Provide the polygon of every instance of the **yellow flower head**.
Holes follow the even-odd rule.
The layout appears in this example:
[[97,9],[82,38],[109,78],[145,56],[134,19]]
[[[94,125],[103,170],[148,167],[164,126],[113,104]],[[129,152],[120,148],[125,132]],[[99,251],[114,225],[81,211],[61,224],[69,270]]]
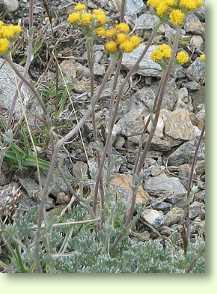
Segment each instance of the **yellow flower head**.
[[91,13],[85,12],[86,13],[82,13],[80,19],[80,21],[81,25],[86,26],[90,25],[93,19],[93,17]]
[[109,28],[111,29],[107,29],[105,33],[105,36],[108,38],[113,38],[116,34],[117,32],[115,28]]
[[11,40],[21,33],[22,31],[22,29],[20,25],[15,25],[9,24],[11,25],[1,24],[0,27],[0,38],[6,38],[10,40]]
[[116,27],[117,32],[123,33],[127,33],[125,34],[129,33],[130,29],[128,24],[126,23],[122,23],[124,22],[117,24]]
[[158,62],[162,60],[163,59],[163,55],[160,49],[158,48],[156,48],[156,49],[152,51],[151,55],[151,59],[156,62]]
[[177,4],[177,0],[164,0],[164,1],[168,6],[173,7],[171,6],[176,6]]
[[120,48],[123,52],[128,53],[130,53],[135,49],[134,44],[134,43],[129,40],[126,40],[126,41],[121,44],[120,43]]
[[189,60],[190,59],[188,53],[185,51],[182,51],[178,52],[178,53],[176,58],[178,63],[181,64],[186,64]]
[[206,60],[206,55],[204,53],[200,55],[199,58],[200,61],[205,62]]
[[130,42],[133,44],[134,48],[137,48],[142,41],[141,37],[140,37],[137,35],[132,35],[130,38]]
[[83,3],[77,3],[74,8],[75,11],[82,11],[86,9],[86,5]]
[[113,53],[117,52],[118,48],[117,43],[114,41],[107,41],[105,44],[105,49],[107,52],[112,54]]
[[128,39],[128,35],[127,35],[123,33],[118,33],[116,37],[117,41],[118,44],[122,44],[124,42]]
[[156,7],[160,4],[161,0],[148,0],[147,3],[147,4],[153,8],[158,8]]
[[167,14],[169,9],[169,5],[164,1],[162,1],[157,5],[156,10],[158,16],[163,17]]
[[6,52],[8,52],[10,47],[10,43],[9,43],[8,39],[4,38],[0,38],[0,55],[4,55],[8,53]]
[[95,31],[96,35],[100,37],[106,37],[106,31],[105,27],[101,26],[95,29]]
[[164,59],[169,59],[171,57],[172,53],[172,48],[167,44],[162,44],[160,45],[152,51],[151,56],[152,60],[156,62],[158,62]]
[[172,54],[172,50],[170,46],[167,44],[161,44],[159,47],[159,49],[162,53],[162,57],[165,58],[170,58]]
[[202,6],[204,1],[202,0],[180,0],[180,4],[179,2],[180,7],[181,7],[190,11],[192,11],[201,7]]
[[94,9],[92,13],[93,13],[93,15],[97,22],[101,25],[103,25],[107,23],[108,19],[104,10],[102,9]]
[[179,9],[175,9],[173,10],[172,10],[169,16],[170,20],[171,23],[176,26],[182,26],[184,22],[185,18],[185,14]]
[[71,24],[77,24],[80,20],[81,14],[78,12],[74,12],[70,14],[69,14],[68,18],[68,22]]

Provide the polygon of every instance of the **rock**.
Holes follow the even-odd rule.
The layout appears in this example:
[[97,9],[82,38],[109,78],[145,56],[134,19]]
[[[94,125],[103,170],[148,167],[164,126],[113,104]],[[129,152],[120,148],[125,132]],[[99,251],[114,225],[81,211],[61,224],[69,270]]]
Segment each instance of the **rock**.
[[[101,95],[101,99],[106,99],[110,97],[111,97],[112,93],[113,85],[114,81],[114,77],[112,78],[107,82],[103,91]],[[123,78],[121,77],[119,77],[117,86],[115,92],[115,94],[118,94],[118,90],[120,87],[123,81]],[[129,85],[128,82],[125,86],[124,91],[125,92],[129,89]],[[97,88],[96,91],[97,92],[99,88]]]
[[192,112],[193,111],[193,107],[191,97],[189,95],[187,88],[180,88],[178,91],[178,99],[175,109],[183,109],[189,112]]
[[182,185],[178,178],[174,177],[169,177],[165,175],[160,175],[156,177],[151,177],[146,180],[144,184],[144,188],[151,196],[158,197],[170,198],[171,197],[183,197],[184,194],[185,196],[186,191],[185,187]]
[[163,225],[160,230],[161,235],[163,235],[167,237],[169,237],[171,235],[172,231],[170,227]]
[[[9,112],[10,111],[13,99],[16,93],[17,85],[18,82],[18,84],[20,83],[20,79],[16,77],[15,73],[14,72],[8,64],[7,62],[4,62],[4,60],[0,58],[0,108],[2,108]],[[31,94],[28,88],[23,84],[21,88],[21,95],[23,99],[23,102],[22,100],[24,107],[30,101],[31,95]],[[16,106],[14,111],[14,115],[16,119],[17,119],[21,118],[22,114],[22,110],[21,106],[20,95],[18,95]],[[24,68],[21,66],[16,64],[16,66],[21,73],[24,74]],[[17,80],[17,84],[16,82],[16,78]]]
[[190,114],[188,111],[180,109],[179,109],[172,112],[171,113],[165,123],[165,134],[175,139],[186,141],[193,139],[195,136],[194,127],[191,121]]
[[150,167],[151,176],[157,176],[161,174],[162,170],[160,166],[154,165]]
[[203,39],[200,35],[196,35],[192,36],[192,37],[190,41],[190,45],[193,50],[203,51],[204,40]]
[[[19,182],[23,188],[26,192],[29,198],[37,202],[39,202],[40,198],[40,188],[38,183],[33,179],[29,177],[27,177],[23,178],[19,177]],[[46,210],[52,209],[54,206],[54,202],[52,198],[48,197],[45,206]]]
[[[154,101],[155,97],[157,94],[159,86],[159,83],[155,83],[150,87],[144,87],[136,92],[133,96],[132,99],[142,102],[148,109],[152,110],[154,105]],[[178,99],[178,95],[177,93],[178,89],[175,82],[175,79],[169,79],[165,91],[162,103],[162,109],[170,110],[171,111],[173,110]]]
[[179,171],[178,176],[181,182],[185,187],[187,189],[188,187],[190,172],[191,167],[190,164],[184,164],[179,166]]
[[182,85],[188,89],[188,90],[195,91],[199,90],[201,87],[201,86],[198,82],[194,81],[192,81],[190,82],[185,83]]
[[136,19],[134,23],[135,25],[135,29],[139,29],[150,30],[154,28],[159,21],[159,17],[158,17],[155,15],[147,13],[146,13],[144,14],[143,14],[137,18]]
[[175,207],[173,208],[166,214],[165,219],[165,223],[167,226],[171,226],[171,225],[179,223],[184,219],[185,213],[183,209],[181,208]]
[[[138,134],[141,134],[144,128],[144,118],[146,114],[147,116],[147,110],[143,108],[135,106],[131,109],[131,110],[122,117],[116,124],[113,130],[113,137],[116,137],[118,133],[129,138],[127,140],[136,139],[136,143],[140,142],[139,141],[140,135]],[[136,134],[136,137],[131,137]]]
[[203,82],[205,79],[206,69],[205,62],[200,61],[198,58],[188,67],[188,68],[186,72],[189,79],[193,80],[197,82]]
[[196,15],[192,13],[187,16],[186,19],[185,23],[184,28],[187,33],[199,34],[204,34],[205,32],[205,28],[202,24],[200,20]]
[[206,190],[202,190],[194,194],[194,200],[200,202],[204,202],[205,204],[206,200]]
[[151,204],[154,209],[164,211],[168,211],[171,207],[173,205],[167,202],[166,202],[162,201],[164,202],[159,202],[155,201],[155,202]]
[[[144,57],[140,63],[139,68],[137,71],[137,73],[143,76],[147,76],[160,77],[161,75],[161,67],[158,63],[154,62],[151,58],[151,53],[156,47],[157,46],[153,45],[151,46],[150,46],[147,52]],[[124,53],[123,56],[122,64],[125,68],[130,69],[132,68],[144,50],[144,49],[146,45],[147,44],[143,43],[131,53]]]
[[[128,202],[130,197],[131,197],[132,187],[131,189],[132,183],[132,176],[127,174],[117,174],[112,178],[111,183],[111,185],[114,187],[116,192],[118,191],[123,197],[126,201],[127,202]],[[149,194],[145,191],[144,190],[142,186],[140,185],[137,192],[136,197],[136,204],[142,204],[146,205],[149,201]]]
[[204,219],[205,217],[205,207],[204,203],[199,202],[195,201],[190,205],[190,207],[189,216],[191,220],[195,219],[196,217],[200,216],[201,219]]
[[205,174],[205,170],[206,168],[205,164],[205,160],[200,160],[200,161],[198,160],[196,164],[195,170],[196,174],[200,175],[200,176]]
[[137,13],[141,12],[144,7],[145,7],[144,4],[143,0],[126,0],[126,3],[125,14],[128,16],[136,15]]
[[[159,30],[160,30],[161,33],[165,34],[166,40],[167,38],[170,43],[173,40],[176,33],[176,30],[169,25],[170,24],[165,23],[161,25]],[[182,36],[185,35],[185,32],[182,28],[181,30],[181,34]]]
[[145,209],[142,213],[141,217],[147,222],[151,225],[157,228],[164,224],[164,214],[160,211],[155,210],[151,209]]
[[[52,175],[52,179],[50,182],[48,189],[48,193],[52,195],[56,198],[58,193],[63,192],[67,193],[69,190],[68,185],[66,184],[66,180],[70,186],[72,180],[72,176],[69,171],[65,165],[64,164],[61,168],[63,174],[63,178],[62,176],[59,172],[58,169],[55,169]],[[45,174],[41,174],[41,180],[43,186],[44,184],[47,176]]]
[[0,0],[0,4],[1,4],[3,3],[8,11],[11,12],[13,12],[17,10],[19,5],[18,0]]
[[15,210],[17,204],[23,196],[23,194],[20,190],[20,188],[18,184],[14,182],[11,182],[10,184],[2,186],[0,186],[0,216],[9,216],[14,212],[14,208]]
[[[154,136],[151,142],[150,147],[151,150],[162,152],[166,152],[171,151],[172,148],[180,144],[180,142],[169,137],[160,138],[154,135]],[[134,143],[138,143],[139,142],[138,137],[132,137],[128,138],[133,142],[134,139]],[[149,134],[146,134],[144,138],[144,143],[146,143],[148,139]]]
[[[186,142],[176,149],[168,158],[168,164],[171,165],[177,166],[182,164],[192,162],[192,161],[195,151],[197,141],[196,139],[188,142]],[[204,160],[205,156],[205,144],[206,143],[202,142],[199,148],[197,158],[199,160]]]
[[125,143],[125,138],[121,136],[118,136],[115,142],[115,148],[118,149],[122,149]]
[[99,76],[103,76],[105,73],[105,66],[101,64],[97,63],[95,63],[94,66],[94,75]]

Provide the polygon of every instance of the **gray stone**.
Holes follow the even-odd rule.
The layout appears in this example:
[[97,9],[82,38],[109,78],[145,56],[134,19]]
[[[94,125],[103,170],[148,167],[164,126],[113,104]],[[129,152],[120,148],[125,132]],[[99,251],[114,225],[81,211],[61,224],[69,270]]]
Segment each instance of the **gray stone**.
[[185,85],[183,86],[192,91],[196,91],[200,89],[201,87],[201,86],[198,82],[194,81],[192,81],[182,84]]
[[[152,60],[151,57],[151,52],[157,47],[153,45],[151,46],[150,46],[147,52],[144,57],[140,63],[139,68],[137,71],[137,73],[143,76],[148,76],[159,77],[161,76],[161,72],[162,70],[160,65]],[[133,67],[136,62],[143,52],[146,45],[147,44],[143,43],[131,53],[124,53],[123,56],[122,64],[125,68],[130,69]]]
[[[191,162],[193,158],[195,151],[197,140],[196,138],[195,140],[194,140],[187,142],[186,142],[176,149],[168,158],[168,164],[171,165],[177,166],[182,164]],[[206,143],[202,142],[199,148],[197,158],[199,160],[203,160],[205,157],[205,144]]]
[[162,212],[160,211],[155,210],[151,209],[145,209],[142,214],[141,217],[147,222],[151,225],[158,228],[159,227],[164,224],[164,216]]
[[187,111],[192,112],[193,110],[192,100],[190,96],[189,95],[187,88],[180,88],[178,91],[178,100],[176,106],[175,110],[176,109],[183,109]]
[[186,21],[184,27],[184,28],[187,33],[200,34],[204,34],[205,32],[205,28],[198,17],[194,14],[192,14],[194,13],[190,14],[186,17]]
[[[63,174],[63,178],[62,176],[58,170],[59,169],[55,169],[52,175],[52,178],[49,185],[48,189],[48,193],[54,196],[55,197],[57,197],[57,194],[61,192],[65,192],[65,193],[69,192],[69,188],[66,183],[67,181],[69,185],[70,184],[72,180],[72,176],[66,166],[62,166],[61,169]],[[45,182],[46,181],[47,175],[43,174],[41,174],[41,181],[43,186]]]
[[[16,77],[16,75],[7,62],[0,58],[0,106],[4,108],[6,111],[10,111],[13,99],[16,93],[17,85],[18,84],[20,83],[20,79]],[[14,115],[17,119],[21,118],[22,114],[21,98],[22,96],[22,102],[24,106],[29,102],[31,95],[29,90],[23,83],[21,90],[21,95],[17,95],[17,101],[16,106],[14,111]],[[24,68],[21,66],[16,64],[17,69],[23,74],[24,74]]]
[[117,137],[117,133],[130,138],[134,135],[137,137],[136,142],[138,142],[140,136],[137,135],[141,134],[144,128],[144,118],[147,114],[147,110],[143,107],[144,108],[135,106],[117,122],[113,130],[113,137]]
[[191,220],[194,219],[199,216],[200,218],[204,219],[205,215],[205,207],[204,203],[199,202],[195,201],[190,205],[190,207],[189,216]]
[[180,223],[184,218],[185,214],[183,209],[181,208],[175,207],[173,208],[166,214],[165,219],[165,224],[168,226],[170,226],[174,224]]
[[[159,88],[159,84],[158,82],[151,85],[153,86],[150,87],[144,87],[136,92],[133,96],[133,100],[141,101],[149,110],[153,110],[155,95],[156,97]],[[174,79],[169,79],[166,87],[162,103],[162,108],[165,109],[172,111],[173,110],[178,99],[178,89]]]
[[191,121],[190,114],[188,111],[180,109],[179,109],[172,112],[165,123],[165,134],[175,139],[182,140],[184,140],[182,141],[194,139],[195,135],[194,127]]
[[140,12],[141,12],[141,11],[145,6],[143,0],[126,0],[126,6],[125,13],[127,16],[131,16],[136,14]]
[[105,73],[105,69],[104,65],[97,63],[95,63],[94,66],[94,75],[99,76],[103,76]]
[[186,72],[188,78],[194,81],[198,82],[202,81],[202,83],[205,79],[206,70],[206,66],[205,62],[201,61],[197,58],[188,68]]
[[135,23],[135,29],[141,29],[150,30],[154,28],[159,21],[159,17],[156,16],[156,15],[145,13],[147,14],[143,14],[137,18],[136,19],[134,23]]
[[17,10],[19,5],[18,0],[0,0],[0,4],[1,4],[3,3],[8,11],[11,12],[13,12]]
[[[27,177],[23,178],[19,178],[19,181],[21,185],[26,192],[29,198],[37,202],[39,202],[40,198],[40,189],[39,185],[34,179]],[[54,206],[54,202],[52,198],[48,197],[46,202],[45,204],[45,208],[48,210],[53,208]]]
[[191,49],[195,49],[201,51],[203,50],[204,41],[202,37],[199,35],[196,35],[192,36],[192,37],[190,41],[190,46],[193,48]]
[[165,198],[185,195],[186,191],[185,187],[182,185],[178,178],[174,177],[169,177],[165,175],[160,175],[156,177],[151,177],[146,180],[144,186],[145,190],[151,195],[157,197],[165,197]]

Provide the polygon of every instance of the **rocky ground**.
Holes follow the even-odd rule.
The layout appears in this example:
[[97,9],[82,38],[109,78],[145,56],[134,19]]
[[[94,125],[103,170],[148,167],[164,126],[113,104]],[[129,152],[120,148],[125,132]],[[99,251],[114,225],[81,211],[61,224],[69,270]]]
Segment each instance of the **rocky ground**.
[[[175,233],[181,231],[184,216],[185,200],[190,170],[195,149],[205,118],[205,63],[199,60],[198,56],[205,51],[205,21],[206,9],[202,8],[189,16],[182,32],[183,47],[190,54],[192,63],[186,66],[176,66],[170,78],[163,101],[163,105],[159,121],[143,171],[143,182],[137,194],[137,202],[144,205],[141,221],[139,227],[140,237],[145,240],[171,236]],[[82,39],[79,32],[70,30],[66,21],[66,16],[72,2],[68,0],[61,1],[55,0],[49,2],[53,21],[54,37],[52,37],[49,21],[41,1],[36,1],[34,25],[38,28],[35,32],[37,49],[28,74],[38,85],[38,89],[44,93],[55,78],[55,61],[47,67],[51,50],[55,42],[59,37],[59,42],[56,49],[56,55],[66,83],[70,89],[76,111],[80,117],[88,107],[89,97],[89,72],[87,66],[87,58],[84,51]],[[165,40],[170,40],[173,29],[168,25],[161,25],[158,34],[140,66],[138,71],[126,88],[125,98],[122,102],[113,133],[113,146],[112,153],[114,162],[112,184],[126,200],[129,195],[133,169],[140,136],[153,105],[154,97],[157,92],[162,71],[161,67],[150,59],[150,52],[156,45]],[[92,123],[88,121],[82,131],[83,145],[79,134],[60,155],[62,170],[65,176],[75,189],[79,190],[77,183],[81,183],[87,196],[91,193],[96,166],[96,148],[92,131]],[[34,169],[10,171],[5,161],[0,181],[0,207],[4,215],[12,215],[19,209],[26,210],[30,207],[37,205],[39,186]],[[205,163],[205,137],[199,149],[198,158],[193,179],[193,187],[191,195],[190,216],[192,223],[192,239],[196,236],[205,237],[205,204],[206,200]],[[145,1],[138,1],[128,0],[126,18],[136,30],[147,39],[158,18],[147,8]],[[16,90],[16,81],[10,68],[0,58],[0,119],[6,117]],[[47,205],[48,210],[67,203],[71,196],[68,186],[57,171],[50,188],[50,196]],[[109,100],[111,93],[112,79],[107,84],[99,103],[96,107],[96,115],[101,145],[105,143],[106,121],[109,114]],[[101,45],[96,45],[95,50],[95,81],[96,89],[100,84],[108,61]],[[19,0],[20,8],[14,12],[8,13],[4,16],[7,20],[20,21],[27,29],[28,23],[28,1]],[[56,125],[76,124],[76,118],[70,105],[67,101],[63,108],[55,118]],[[124,55],[120,80],[124,78],[127,72],[135,62],[144,45],[143,43],[134,53]],[[113,1],[97,1],[87,1],[90,7],[100,6],[105,8],[114,19],[117,15]],[[40,111],[37,105],[33,105],[28,117],[35,132],[40,128]],[[25,62],[25,34],[15,54],[15,61],[22,66]],[[21,115],[21,106],[18,102],[14,114],[15,123]],[[44,159],[49,159],[51,150],[43,150],[43,143],[39,146]],[[23,85],[23,91],[26,104],[31,98],[30,91]],[[52,113],[52,103],[55,99],[51,94],[48,103]],[[59,73],[60,86],[64,85],[63,80]],[[60,134],[65,132],[62,127]],[[15,138],[18,145],[19,139]]]

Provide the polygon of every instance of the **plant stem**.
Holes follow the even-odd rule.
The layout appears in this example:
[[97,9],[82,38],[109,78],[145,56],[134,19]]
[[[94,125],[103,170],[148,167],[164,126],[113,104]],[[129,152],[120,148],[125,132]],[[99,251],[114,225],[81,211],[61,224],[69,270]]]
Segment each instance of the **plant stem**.
[[203,138],[205,131],[205,123],[204,123],[199,139],[197,143],[193,159],[191,167],[191,169],[189,177],[187,192],[186,201],[187,202],[185,216],[185,234],[187,234],[183,237],[185,237],[186,248],[185,249],[185,253],[187,253],[190,242],[191,228],[190,215],[189,217],[190,209],[190,196],[192,185],[193,178],[195,167],[197,160],[197,156],[201,142]]
[[156,129],[160,113],[163,98],[168,79],[173,65],[175,60],[175,57],[177,53],[179,42],[179,30],[177,30],[177,32],[174,43],[173,48],[173,52],[166,70],[165,70],[161,79],[160,85],[159,88],[158,96],[156,99],[156,110],[155,115],[150,133],[148,139],[146,143],[143,151],[137,160],[135,170],[133,177],[132,184],[132,193],[130,201],[130,204],[126,214],[125,225],[126,227],[130,224],[133,214],[135,205],[137,189],[138,189],[138,185],[137,180],[139,177],[143,166],[152,140]]
[[108,135],[107,136],[105,145],[103,153],[100,162],[100,167],[98,170],[95,187],[94,194],[94,202],[93,209],[95,209],[97,202],[97,198],[99,186],[101,175],[104,165],[108,148],[109,147],[113,129],[118,111],[120,102],[123,97],[123,94],[125,87],[133,73],[138,69],[140,63],[144,57],[148,50],[148,49],[152,43],[154,37],[157,31],[158,25],[152,32],[152,33],[146,46],[137,61],[128,73],[123,82],[121,85],[116,98],[116,102],[114,106],[113,112],[109,123]]
[[[40,196],[41,201],[38,212],[38,219],[36,237],[34,252],[35,250],[35,256],[39,256],[39,250],[41,235],[41,226],[44,218],[45,221],[45,206],[48,196],[48,191],[50,182],[52,178],[52,175],[56,165],[57,156],[60,149],[64,144],[66,142],[72,138],[82,127],[90,116],[92,112],[92,106],[90,106],[86,113],[72,130],[58,141],[55,146],[54,149],[50,165],[44,186],[42,191],[41,192],[41,198]],[[103,80],[99,89],[95,96],[93,97],[92,101],[92,105],[96,105],[95,104],[99,99],[102,93],[107,81],[111,74],[113,70],[115,64],[112,60],[104,76]],[[40,268],[37,268],[38,271],[40,271]]]

